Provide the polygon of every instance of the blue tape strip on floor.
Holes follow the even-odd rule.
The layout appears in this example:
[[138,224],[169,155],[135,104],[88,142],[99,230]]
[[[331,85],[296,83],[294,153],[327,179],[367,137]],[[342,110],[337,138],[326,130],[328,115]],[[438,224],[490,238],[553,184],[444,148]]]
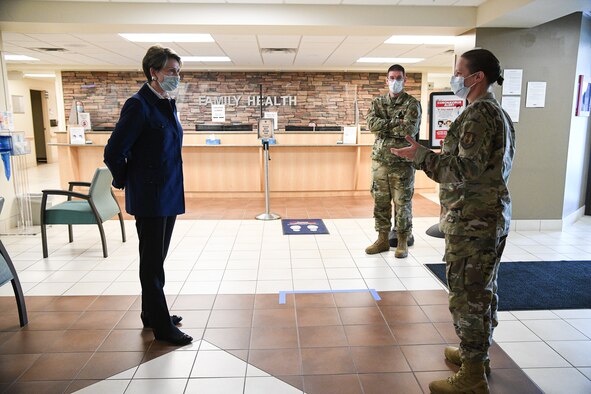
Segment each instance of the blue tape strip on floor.
[[346,293],[365,292],[369,292],[376,301],[382,300],[378,293],[375,289],[352,289],[348,290],[305,290],[283,291],[279,291],[279,304],[286,304],[286,294],[310,294],[331,293]]

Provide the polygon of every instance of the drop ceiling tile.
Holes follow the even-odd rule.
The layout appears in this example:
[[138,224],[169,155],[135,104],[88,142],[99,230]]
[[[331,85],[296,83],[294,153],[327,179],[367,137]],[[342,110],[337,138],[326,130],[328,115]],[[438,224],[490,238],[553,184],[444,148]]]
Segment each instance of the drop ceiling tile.
[[61,45],[65,42],[81,42],[81,40],[74,36],[70,34],[52,33],[33,33],[28,35],[29,37],[48,43],[55,45]]
[[298,48],[300,41],[301,36],[297,35],[258,35],[258,40],[260,48]]
[[334,43],[338,44],[342,42],[346,37],[347,36],[338,35],[336,36],[302,36],[301,43],[301,45],[305,44],[324,43]]
[[81,40],[94,43],[120,42],[129,42],[129,41],[115,33],[96,34],[84,33],[74,33],[71,35],[78,38]]
[[234,35],[216,34],[211,35],[217,43],[221,45],[222,44],[243,43],[245,42],[257,44],[257,39],[256,35]]
[[342,0],[285,0],[286,5],[287,4],[302,4],[327,5],[331,5],[340,4]]
[[214,43],[186,43],[184,42],[176,44],[180,49],[182,54],[193,54],[197,55],[202,54],[206,54],[204,53],[215,55],[223,55],[223,54],[218,43],[212,42]]
[[253,4],[251,3],[260,4],[279,4],[283,3],[283,0],[257,0],[256,3],[251,0],[226,0],[227,3],[234,4]]
[[398,4],[400,0],[343,0],[342,4],[349,5],[394,5]]
[[400,56],[405,53],[418,47],[418,44],[412,44],[408,45],[404,44],[383,44],[364,55],[370,57],[396,57]]
[[488,0],[458,0],[452,5],[457,6],[479,6],[487,1]]
[[11,32],[4,31],[0,34],[2,34],[2,38],[3,42],[9,42],[26,41],[30,41],[31,39],[28,35],[24,34]]
[[420,45],[413,49],[403,52],[401,56],[408,57],[421,57],[425,58],[441,54],[448,50],[453,50],[453,46],[445,45]]
[[456,0],[401,0],[398,4],[398,5],[405,6],[449,6],[456,2]]

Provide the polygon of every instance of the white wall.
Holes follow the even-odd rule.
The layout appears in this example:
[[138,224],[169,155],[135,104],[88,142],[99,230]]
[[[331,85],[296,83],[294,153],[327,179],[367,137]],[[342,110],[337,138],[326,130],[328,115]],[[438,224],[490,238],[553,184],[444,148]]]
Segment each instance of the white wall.
[[576,70],[572,106],[572,115],[569,139],[565,185],[565,190],[563,212],[563,218],[569,216],[585,205],[585,196],[589,155],[591,142],[590,131],[591,133],[591,122],[589,117],[575,116],[578,88],[578,75],[591,76],[591,17],[583,14],[579,44],[579,48],[576,65]]
[[[581,13],[575,13],[530,29],[487,28],[477,29],[476,46],[491,50],[499,59],[504,69],[523,69],[523,76],[519,122],[515,123],[516,135],[516,153],[509,185],[513,203],[513,220],[561,220],[581,207],[585,189],[582,175],[585,166],[585,147],[588,143],[586,135],[588,127],[584,120],[574,117],[574,94],[583,17]],[[525,108],[528,81],[546,81],[547,85],[545,108]],[[502,100],[501,89],[496,86],[495,93],[497,98]]]
[[[16,95],[23,96],[25,111],[20,114],[14,114],[14,119],[15,131],[24,131],[31,144],[31,153],[27,158],[27,162],[28,166],[36,166],[36,158],[34,150],[34,138],[32,110],[30,94],[30,90],[48,91],[48,97],[45,101],[46,112],[45,115],[48,128],[45,133],[46,143],[49,143],[53,136],[53,132],[58,131],[57,127],[49,128],[49,119],[57,119],[58,113],[55,86],[55,82],[53,78],[21,78],[16,74],[10,73],[8,77],[8,87],[10,96]],[[47,157],[49,163],[57,160],[57,152],[56,148],[47,147]]]

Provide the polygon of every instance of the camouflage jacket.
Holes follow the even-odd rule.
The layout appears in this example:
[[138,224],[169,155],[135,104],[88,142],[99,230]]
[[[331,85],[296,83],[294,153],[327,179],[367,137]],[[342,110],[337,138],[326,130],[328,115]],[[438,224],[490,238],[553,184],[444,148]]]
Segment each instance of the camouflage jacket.
[[419,148],[414,160],[415,167],[425,171],[428,176],[440,184],[440,194],[441,210],[440,229],[446,234],[492,238],[508,234],[511,215],[511,200],[507,186],[515,150],[515,131],[510,118],[495,99],[491,92],[470,104],[451,125],[444,141],[441,154],[437,154],[423,147]]
[[401,158],[390,153],[390,148],[394,147],[398,148],[410,145],[405,140],[406,135],[416,136],[419,131],[421,116],[421,106],[419,101],[407,93],[403,91],[397,97],[391,98],[389,94],[380,96],[373,100],[369,109],[366,117],[368,129],[377,136],[372,151],[372,159],[385,164],[393,164],[403,162],[408,162],[408,160]]

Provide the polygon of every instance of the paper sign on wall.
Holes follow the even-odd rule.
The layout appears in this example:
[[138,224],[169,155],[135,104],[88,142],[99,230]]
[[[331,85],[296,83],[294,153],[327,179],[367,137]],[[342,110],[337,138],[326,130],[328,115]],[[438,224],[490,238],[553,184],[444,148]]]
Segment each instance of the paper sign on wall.
[[523,70],[521,69],[505,69],[504,72],[504,82],[502,86],[502,93],[505,97],[505,95],[521,95],[521,90]]
[[212,104],[211,106],[212,118],[212,122],[225,122],[225,105],[221,104]]
[[515,123],[519,121],[520,107],[520,96],[502,96],[502,107],[509,115],[512,121]]
[[528,82],[527,86],[526,107],[530,107],[541,108],[545,106],[546,86],[546,82]]

